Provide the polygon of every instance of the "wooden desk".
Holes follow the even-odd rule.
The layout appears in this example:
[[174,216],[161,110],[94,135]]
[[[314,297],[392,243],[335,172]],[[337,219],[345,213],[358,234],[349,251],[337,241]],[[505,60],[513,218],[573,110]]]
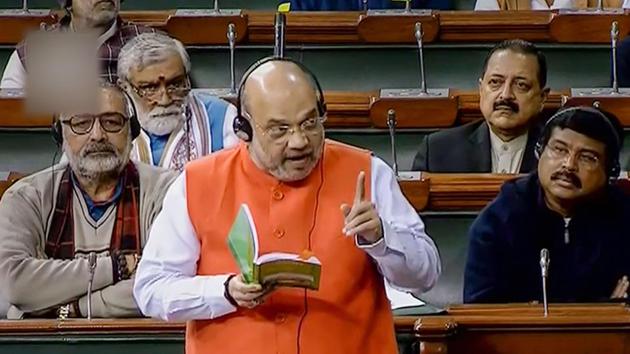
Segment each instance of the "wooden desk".
[[626,307],[614,304],[596,305],[585,304],[551,305],[549,317],[543,317],[542,305],[519,304],[521,305],[466,305],[450,307],[446,316],[422,316],[416,323],[416,334],[420,343],[420,354],[477,354],[548,354],[569,353],[576,354],[599,353],[613,354],[630,353],[630,313]]
[[3,194],[11,185],[24,176],[23,174],[15,172],[9,172],[8,174],[5,172],[0,172],[0,198],[1,198]]
[[[343,129],[348,128],[386,128],[387,111],[391,108],[397,109],[398,129],[438,129],[467,123],[482,118],[479,106],[479,95],[477,91],[467,90],[452,90],[451,98],[436,100],[430,100],[432,104],[414,99],[394,99],[380,100],[378,90],[370,91],[338,91],[334,90],[324,92],[328,109],[328,118],[325,124],[327,128]],[[22,96],[9,90],[0,90],[0,128],[20,129],[37,128],[49,128],[52,122],[52,116],[26,116]],[[543,117],[547,117],[554,113],[561,105],[562,97],[567,95],[568,91],[554,91],[550,95],[543,112]],[[630,127],[630,113],[624,121]],[[620,104],[614,107],[624,107]]]
[[[479,211],[495,198],[504,182],[518,177],[518,175],[500,174],[445,174],[423,173],[419,181],[400,181],[401,190],[416,210],[421,211]],[[5,180],[0,179],[0,197],[9,186],[25,175],[12,171]],[[630,193],[630,179],[619,179],[617,183]]]
[[[54,320],[40,320],[0,321],[0,354],[60,353],[68,354],[101,353],[170,354],[184,354],[184,338],[185,328],[183,323],[168,323],[147,319],[100,319],[89,322],[85,320],[69,320],[61,322]],[[415,316],[397,316],[395,320],[395,329],[401,345],[405,345],[414,330]]]
[[[432,11],[428,16],[368,16],[363,12],[292,12],[287,14],[286,38],[288,43],[333,44],[364,44],[375,43],[386,44],[415,43],[413,29],[415,22],[422,22],[425,33],[425,43],[434,42],[494,42],[510,38],[518,38],[539,42],[566,43],[609,43],[610,23],[614,20],[619,21],[620,33],[627,33],[630,29],[630,18],[625,15],[560,14],[552,11]],[[273,44],[273,11],[244,10],[241,16],[226,18],[209,16],[195,17],[178,15],[175,10],[154,11],[126,11],[120,13],[124,19],[156,27],[165,31],[189,45],[214,45],[226,43],[226,26],[229,21],[237,26],[237,42],[244,44]],[[52,12],[45,15],[29,16],[0,16],[0,44],[14,44],[20,41],[27,30],[37,28],[41,22],[51,23],[60,16],[61,12]],[[203,28],[198,31],[191,31],[191,28]]]

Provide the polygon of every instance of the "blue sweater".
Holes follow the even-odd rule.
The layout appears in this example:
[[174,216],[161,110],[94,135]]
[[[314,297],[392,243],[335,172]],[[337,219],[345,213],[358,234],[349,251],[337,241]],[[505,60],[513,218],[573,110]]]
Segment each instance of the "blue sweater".
[[[497,198],[485,208],[473,223],[469,232],[469,247],[464,280],[464,303],[494,303],[542,301],[542,286],[539,262],[541,248],[548,248],[550,255],[549,275],[547,283],[549,302],[595,302],[608,300],[620,278],[624,275],[629,275],[630,251],[628,224],[630,217],[630,198],[617,187],[610,186],[599,200],[586,203],[582,209],[576,211],[565,230],[565,219],[546,207],[537,174],[533,173],[517,180],[506,182]],[[569,244],[565,243],[565,232],[568,232]]]
[[[362,0],[290,0],[290,11],[359,11],[363,10],[363,4]],[[453,8],[452,0],[413,0],[410,6],[414,9],[424,9],[449,10]],[[388,9],[405,8],[404,2],[388,0],[368,0],[368,9]],[[280,1],[282,2],[289,2],[288,1]]]

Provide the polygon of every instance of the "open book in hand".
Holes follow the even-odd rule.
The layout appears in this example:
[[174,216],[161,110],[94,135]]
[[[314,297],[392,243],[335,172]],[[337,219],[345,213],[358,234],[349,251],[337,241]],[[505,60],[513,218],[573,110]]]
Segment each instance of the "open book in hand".
[[297,287],[318,290],[321,271],[321,263],[311,252],[305,251],[300,254],[277,252],[270,253],[258,256],[258,237],[255,225],[250,210],[246,204],[242,204],[238,212],[228,236],[228,246],[246,282],[251,283],[258,283],[265,287],[275,286],[280,287]]

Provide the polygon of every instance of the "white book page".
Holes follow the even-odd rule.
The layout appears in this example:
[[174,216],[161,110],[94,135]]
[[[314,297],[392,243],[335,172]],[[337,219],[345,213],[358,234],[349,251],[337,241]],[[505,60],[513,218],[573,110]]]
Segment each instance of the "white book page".
[[258,239],[257,230],[253,217],[249,208],[247,204],[243,203],[241,206],[245,212],[247,216],[250,226],[252,230],[254,246],[254,259],[255,261],[258,257],[259,247],[259,243]]
[[393,310],[401,308],[408,307],[421,306],[426,304],[408,293],[400,291],[395,289],[385,280],[385,288],[387,296],[390,302],[391,309]]
[[299,258],[299,255],[291,253],[279,252],[273,252],[257,257],[254,264],[261,264],[278,260],[294,260],[314,264],[320,264],[320,262],[317,258],[313,256],[307,259],[303,259]]

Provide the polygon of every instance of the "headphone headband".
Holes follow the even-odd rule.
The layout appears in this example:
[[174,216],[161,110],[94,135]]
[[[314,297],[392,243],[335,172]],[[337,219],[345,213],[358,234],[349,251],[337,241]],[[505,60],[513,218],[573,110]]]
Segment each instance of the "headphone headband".
[[235,134],[245,141],[251,141],[253,130],[249,121],[243,116],[242,97],[245,85],[250,76],[260,67],[270,62],[287,62],[295,64],[304,73],[309,77],[312,84],[316,91],[317,97],[317,109],[320,117],[326,116],[327,108],[324,97],[323,91],[321,85],[313,72],[308,69],[304,64],[291,58],[271,56],[260,59],[250,66],[246,72],[243,75],[240,82],[237,95],[237,116],[235,117],[233,126]]

